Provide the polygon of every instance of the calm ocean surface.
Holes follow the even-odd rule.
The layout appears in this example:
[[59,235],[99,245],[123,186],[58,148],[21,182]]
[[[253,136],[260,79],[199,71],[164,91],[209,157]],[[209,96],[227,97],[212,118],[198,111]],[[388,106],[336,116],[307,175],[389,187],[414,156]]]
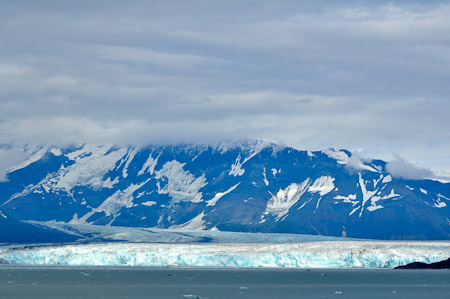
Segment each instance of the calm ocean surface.
[[450,298],[450,271],[442,270],[335,270],[235,269],[176,269],[93,267],[20,267],[0,266],[0,298]]

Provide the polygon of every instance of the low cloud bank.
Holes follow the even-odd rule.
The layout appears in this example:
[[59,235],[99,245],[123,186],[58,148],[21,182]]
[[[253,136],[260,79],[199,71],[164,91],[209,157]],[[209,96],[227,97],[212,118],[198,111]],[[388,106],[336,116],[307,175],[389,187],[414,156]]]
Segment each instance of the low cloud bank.
[[397,155],[394,160],[387,163],[386,169],[393,177],[405,179],[416,180],[424,179],[429,178],[433,178],[434,174],[431,170],[424,168],[419,167],[407,161],[401,157]]

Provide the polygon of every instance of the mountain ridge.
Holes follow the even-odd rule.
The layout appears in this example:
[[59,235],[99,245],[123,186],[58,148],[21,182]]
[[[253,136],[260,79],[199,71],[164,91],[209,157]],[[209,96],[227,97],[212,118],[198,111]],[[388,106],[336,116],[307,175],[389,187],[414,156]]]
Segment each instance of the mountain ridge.
[[7,174],[9,181],[0,183],[0,210],[20,220],[41,221],[60,221],[70,223],[144,227],[290,233],[380,239],[449,239],[450,231],[450,201],[450,185],[430,180],[407,180],[393,177],[386,169],[386,162],[379,160],[365,161],[346,150],[301,151],[267,142],[241,141],[169,146],[148,146],[142,147],[86,144],[82,146],[64,148],[43,146],[27,161],[9,170]]

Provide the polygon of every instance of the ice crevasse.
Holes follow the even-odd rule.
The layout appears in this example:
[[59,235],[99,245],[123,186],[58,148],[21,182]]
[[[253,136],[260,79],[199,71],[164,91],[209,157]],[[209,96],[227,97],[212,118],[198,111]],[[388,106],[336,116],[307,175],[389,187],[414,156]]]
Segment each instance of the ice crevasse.
[[0,258],[4,263],[26,265],[72,265],[95,266],[142,266],[165,267],[209,267],[218,268],[227,267],[308,268],[389,268],[414,262],[437,262],[450,257],[450,242],[411,242],[395,241],[391,242],[355,241],[330,241],[320,242],[277,244],[270,243],[266,244],[257,243],[249,244],[166,244],[144,243],[106,243],[51,246],[46,245],[36,246],[0,246]]

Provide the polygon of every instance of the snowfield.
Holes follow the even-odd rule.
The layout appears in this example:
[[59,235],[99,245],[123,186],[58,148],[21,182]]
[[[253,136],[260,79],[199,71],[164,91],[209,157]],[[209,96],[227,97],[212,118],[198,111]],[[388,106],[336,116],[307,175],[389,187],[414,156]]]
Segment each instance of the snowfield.
[[168,267],[210,267],[214,268],[231,267],[302,268],[389,268],[417,261],[427,263],[440,261],[446,259],[450,256],[450,242],[356,241],[321,241],[313,242],[276,244],[272,243],[212,243],[170,244],[148,243],[104,243],[48,246],[44,245],[26,246],[0,246],[0,258],[3,263],[27,265],[135,266]]

